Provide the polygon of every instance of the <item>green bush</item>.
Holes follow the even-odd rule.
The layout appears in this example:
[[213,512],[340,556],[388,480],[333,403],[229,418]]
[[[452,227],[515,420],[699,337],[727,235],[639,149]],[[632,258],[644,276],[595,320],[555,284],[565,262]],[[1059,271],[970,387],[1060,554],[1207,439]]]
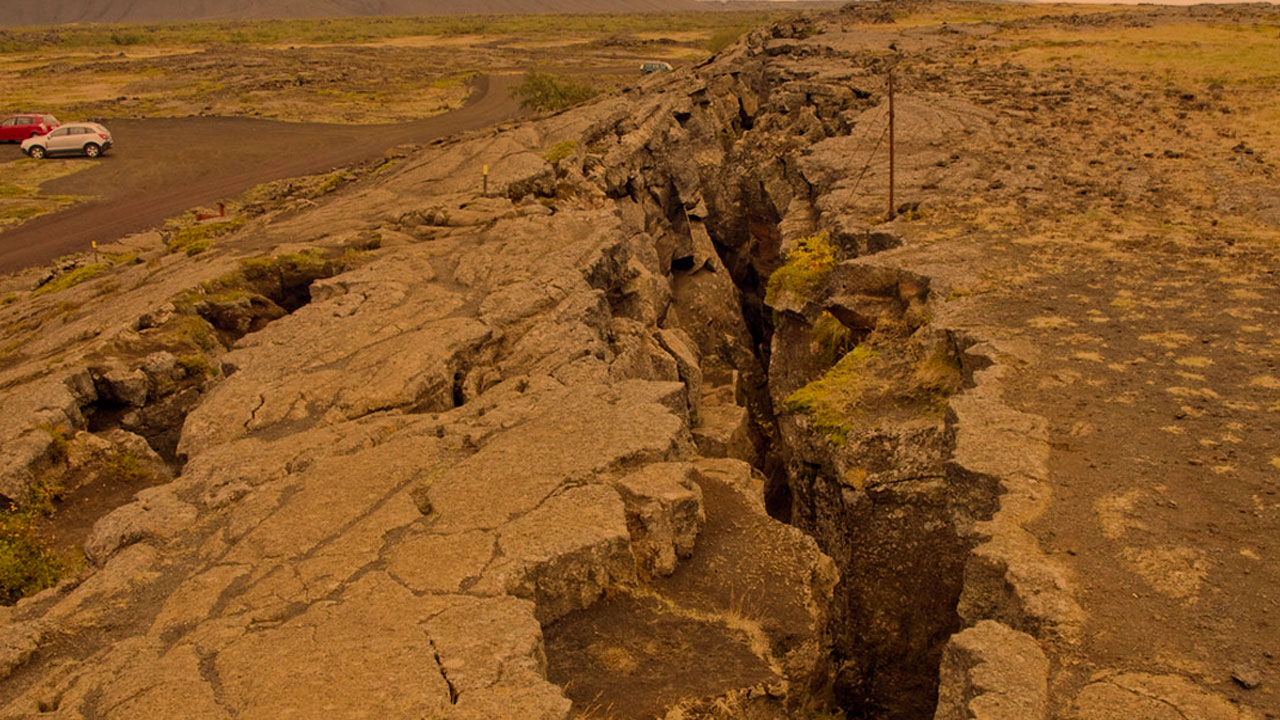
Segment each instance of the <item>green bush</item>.
[[518,86],[512,89],[512,96],[519,99],[523,108],[539,111],[555,111],[562,110],[590,99],[598,94],[597,90],[587,85],[552,74],[531,71],[526,73],[524,81]]

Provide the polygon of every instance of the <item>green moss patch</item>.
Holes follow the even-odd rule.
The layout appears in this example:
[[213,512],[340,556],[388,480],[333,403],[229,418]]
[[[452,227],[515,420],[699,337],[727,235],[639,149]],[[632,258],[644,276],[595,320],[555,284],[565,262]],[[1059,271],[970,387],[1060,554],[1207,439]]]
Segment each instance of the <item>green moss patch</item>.
[[554,144],[543,157],[548,162],[554,165],[574,154],[577,148],[577,142],[572,140],[568,140]]
[[847,353],[821,377],[799,389],[786,399],[784,405],[788,411],[808,416],[813,429],[837,446],[845,444],[851,435],[868,425],[866,418],[940,418],[946,407],[947,399],[962,388],[962,376],[958,359],[949,343],[935,338],[872,337]]
[[801,239],[786,256],[785,263],[771,274],[766,287],[766,304],[776,307],[789,299],[800,304],[811,301],[823,287],[837,264],[836,252],[828,234],[824,233]]
[[824,435],[834,444],[843,445],[853,428],[853,417],[869,384],[870,376],[868,365],[877,354],[875,350],[864,346],[859,346],[847,354],[819,379],[799,389],[785,400],[785,406],[789,411],[810,416],[813,428]]

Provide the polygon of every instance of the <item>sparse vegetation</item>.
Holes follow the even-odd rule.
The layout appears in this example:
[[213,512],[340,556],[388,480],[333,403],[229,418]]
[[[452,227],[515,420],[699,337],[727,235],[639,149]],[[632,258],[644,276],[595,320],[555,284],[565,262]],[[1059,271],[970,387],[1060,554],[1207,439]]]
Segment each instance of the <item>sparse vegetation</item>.
[[326,273],[326,266],[331,262],[321,251],[308,249],[300,252],[242,260],[240,274],[250,282],[266,279],[274,280],[286,276],[310,276],[314,278],[323,277]]
[[962,376],[958,360],[945,344],[939,343],[916,364],[912,378],[915,396],[930,406],[933,411],[942,412],[945,408],[938,403],[945,403],[946,399],[960,390],[962,383]]
[[45,547],[33,530],[33,524],[39,511],[33,508],[22,509],[11,503],[6,511],[0,511],[0,605],[12,605],[22,598],[36,593],[54,585],[75,563]]
[[49,213],[75,202],[80,198],[62,195],[46,195],[40,189],[43,184],[51,180],[72,174],[89,166],[83,163],[69,163],[65,161],[39,161],[23,158],[4,164],[5,182],[0,183],[0,229],[19,225],[28,220]]
[[573,80],[548,73],[531,71],[526,74],[522,84],[513,89],[513,96],[520,99],[522,107],[538,111],[559,111],[588,100],[597,95],[598,91],[591,87]]
[[783,14],[762,12],[676,12],[672,13],[535,15],[368,17],[281,20],[180,22],[131,25],[92,24],[23,28],[0,33],[0,53],[28,52],[48,47],[67,49],[117,48],[123,46],[201,46],[227,41],[240,45],[317,44],[366,43],[405,37],[455,37],[469,35],[555,37],[641,33],[703,31],[714,32],[722,28],[756,25]]
[[32,294],[35,297],[60,292],[92,279],[101,275],[109,269],[110,264],[99,262],[80,266],[70,271],[57,276],[35,290]]
[[209,322],[197,315],[186,315],[179,320],[175,330],[176,340],[183,346],[202,351],[211,351],[218,346],[215,330]]
[[[11,605],[20,599],[52,586],[77,564],[74,560],[53,551],[46,547],[34,530],[36,519],[52,511],[53,503],[61,491],[54,474],[49,474],[38,481],[22,504],[10,499],[6,508],[0,511],[0,605]],[[62,427],[42,426],[42,430],[50,435],[49,459],[54,466],[64,463],[68,452],[67,429]]]
[[[710,11],[702,13],[341,18],[115,25],[87,24],[0,31],[0,92],[13,107],[41,107],[63,118],[140,116],[239,115],[287,120],[358,124],[408,121],[458,108],[466,99],[478,68],[523,65],[560,66],[569,58],[572,66],[632,65],[638,59],[701,60],[707,39],[724,28],[741,28],[764,22],[784,13]],[[634,43],[623,47],[597,42],[606,37],[634,37]],[[210,61],[197,66],[183,59],[198,51]],[[624,77],[602,76],[600,86],[613,85]],[[49,72],[52,54],[57,53],[57,72]],[[441,54],[442,37],[453,52]]]
[[821,289],[837,263],[835,251],[828,234],[824,233],[801,239],[787,255],[785,264],[771,274],[766,287],[766,303],[776,307],[786,295],[799,302],[805,302]]
[[0,220],[26,220],[49,212],[49,209],[40,205],[15,205],[0,210]]
[[820,378],[799,389],[786,399],[785,406],[789,411],[809,416],[814,430],[823,435],[834,445],[842,445],[872,410],[880,419],[900,413],[904,418],[936,416],[945,410],[947,399],[961,388],[962,378],[958,362],[948,345],[943,341],[874,334],[846,354]]
[[119,448],[110,453],[103,462],[101,477],[109,483],[117,483],[134,484],[155,480],[157,470],[131,450]]
[[189,225],[176,230],[167,241],[167,246],[170,252],[183,252],[189,256],[194,256],[205,251],[213,244],[214,240],[230,233],[242,226],[246,222],[242,217],[224,221]]

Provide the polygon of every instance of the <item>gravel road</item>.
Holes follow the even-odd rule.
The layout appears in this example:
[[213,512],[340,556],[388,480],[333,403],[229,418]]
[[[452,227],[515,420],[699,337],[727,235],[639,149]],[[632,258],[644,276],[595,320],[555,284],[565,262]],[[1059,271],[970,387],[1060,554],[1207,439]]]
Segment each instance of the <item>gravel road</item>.
[[[60,256],[88,249],[93,241],[104,243],[154,226],[193,207],[234,196],[255,185],[279,179],[314,174],[380,157],[388,149],[399,144],[422,143],[457,133],[486,127],[519,114],[519,106],[509,91],[521,79],[513,74],[480,77],[467,104],[458,110],[413,123],[377,126],[356,126],[287,123],[243,118],[200,118],[120,120],[104,121],[112,131],[117,147],[98,160],[82,160],[95,167],[48,183],[42,188],[48,193],[96,196],[94,200],[37,219],[0,234],[0,274],[39,265]],[[0,164],[22,156],[16,145],[0,145]]]

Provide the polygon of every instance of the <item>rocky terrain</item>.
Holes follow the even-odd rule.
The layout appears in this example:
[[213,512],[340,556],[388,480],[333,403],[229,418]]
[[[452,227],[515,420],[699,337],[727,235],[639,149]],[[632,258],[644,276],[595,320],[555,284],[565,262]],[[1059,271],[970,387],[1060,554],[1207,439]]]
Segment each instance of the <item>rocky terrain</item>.
[[[0,302],[0,487],[15,517],[41,508],[30,532],[55,549],[82,547],[86,565],[0,614],[0,717],[851,718],[1261,719],[1279,714],[1276,643],[1280,385],[1274,136],[1263,124],[1279,80],[1239,47],[1273,58],[1275,11],[1257,5],[1037,15],[991,8],[868,3],[763,28],[707,63],[556,114],[419,148],[392,163],[359,169],[339,187],[281,186],[245,211],[198,256],[166,251],[159,234],[132,236],[74,268],[6,277]],[[898,206],[885,212],[886,75],[894,71]],[[1231,67],[1162,71],[1218,34],[1232,42]],[[1160,41],[1161,53],[1097,68],[1093,44]],[[957,21],[979,10],[1001,22]]]

